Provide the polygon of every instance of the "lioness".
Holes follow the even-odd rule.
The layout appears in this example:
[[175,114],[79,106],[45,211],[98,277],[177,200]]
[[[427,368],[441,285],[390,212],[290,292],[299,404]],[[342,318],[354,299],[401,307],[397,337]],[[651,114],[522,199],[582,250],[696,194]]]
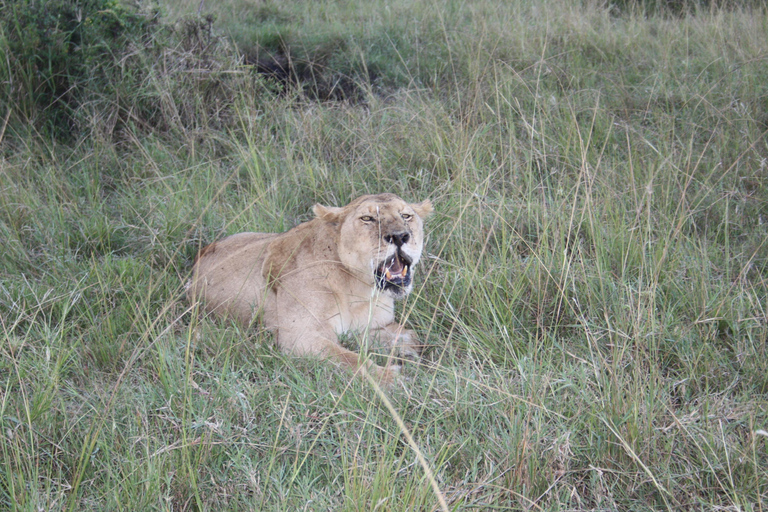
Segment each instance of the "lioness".
[[414,334],[394,321],[394,300],[402,298],[412,291],[414,268],[421,256],[423,247],[423,220],[434,210],[429,199],[413,205],[392,194],[360,196],[345,207],[328,207],[317,204],[313,207],[315,218],[284,233],[242,233],[230,236],[203,248],[196,259],[188,294],[190,300],[202,300],[206,310],[221,316],[230,317],[247,327],[259,315],[267,328],[275,333],[278,347],[285,353],[327,358],[355,371],[368,372],[385,383],[391,382],[399,366],[381,367],[370,362],[362,364],[360,356],[340,345],[336,336],[351,330],[364,331],[398,349],[403,356],[418,357],[419,349]]

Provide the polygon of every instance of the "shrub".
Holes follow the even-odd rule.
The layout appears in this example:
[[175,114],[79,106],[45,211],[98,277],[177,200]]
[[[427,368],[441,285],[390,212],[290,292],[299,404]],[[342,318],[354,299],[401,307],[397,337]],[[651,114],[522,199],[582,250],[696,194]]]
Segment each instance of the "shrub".
[[637,12],[652,15],[656,14],[676,16],[683,16],[702,11],[759,8],[764,5],[763,0],[616,0],[610,3],[613,11],[619,13],[628,13]]
[[141,71],[132,75],[120,69],[124,58],[129,52],[150,44],[157,32],[162,29],[155,10],[144,12],[115,0],[18,0],[5,3],[0,13],[1,45],[7,58],[2,74],[1,98],[13,108],[14,119],[46,132],[51,130],[56,134],[70,133],[77,125],[77,108],[99,96],[114,97],[133,89],[141,82]]
[[66,138],[86,132],[112,136],[125,127],[163,132],[214,125],[221,127],[235,98],[234,85],[249,79],[246,74],[233,72],[239,63],[237,55],[225,41],[213,34],[213,16],[184,18],[174,25],[161,22],[158,9],[129,4],[116,0],[18,0],[5,3],[0,13],[0,50],[8,57],[0,66],[0,100],[11,106],[8,116],[9,127],[24,130],[29,127],[58,139]]

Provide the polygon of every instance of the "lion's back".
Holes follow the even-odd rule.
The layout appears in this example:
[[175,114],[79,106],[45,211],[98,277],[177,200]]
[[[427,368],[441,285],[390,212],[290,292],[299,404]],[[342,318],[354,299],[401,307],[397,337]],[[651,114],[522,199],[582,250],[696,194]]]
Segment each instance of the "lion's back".
[[265,283],[262,274],[262,268],[268,244],[280,234],[247,232],[233,235],[215,242],[203,248],[198,255],[194,264],[192,280],[188,292],[188,298],[202,300],[206,310],[222,316],[231,316],[243,324],[249,324],[257,310],[262,306],[265,289]]

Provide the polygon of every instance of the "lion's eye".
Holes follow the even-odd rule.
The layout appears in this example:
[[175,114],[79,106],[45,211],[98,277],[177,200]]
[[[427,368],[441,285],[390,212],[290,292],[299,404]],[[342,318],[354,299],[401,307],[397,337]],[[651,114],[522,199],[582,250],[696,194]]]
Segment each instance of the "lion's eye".
[[402,218],[406,221],[408,221],[412,219],[413,215],[405,213],[401,214]]
[[371,216],[365,215],[367,216],[363,216],[359,219],[362,220],[364,222],[371,222],[375,219]]

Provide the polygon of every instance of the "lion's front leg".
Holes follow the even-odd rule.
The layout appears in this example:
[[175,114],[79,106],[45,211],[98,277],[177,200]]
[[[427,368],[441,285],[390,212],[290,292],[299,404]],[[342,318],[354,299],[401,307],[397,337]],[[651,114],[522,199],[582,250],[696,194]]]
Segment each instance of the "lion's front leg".
[[362,376],[369,375],[382,384],[386,386],[392,385],[399,374],[400,367],[396,365],[380,366],[358,354],[343,347],[335,339],[335,334],[332,330],[320,328],[316,330],[308,330],[299,332],[288,329],[279,329],[277,337],[278,346],[283,352],[293,355],[315,357],[329,360],[354,373]]
[[401,371],[399,365],[388,365],[385,367],[380,366],[358,354],[343,347],[338,343],[329,341],[320,355],[335,362],[361,376],[368,374],[383,385],[388,386],[392,385]]
[[372,334],[378,338],[382,342],[387,343],[389,347],[394,347],[399,353],[403,357],[414,361],[419,359],[422,348],[415,333],[411,330],[405,328],[396,322],[391,323],[373,331]]

